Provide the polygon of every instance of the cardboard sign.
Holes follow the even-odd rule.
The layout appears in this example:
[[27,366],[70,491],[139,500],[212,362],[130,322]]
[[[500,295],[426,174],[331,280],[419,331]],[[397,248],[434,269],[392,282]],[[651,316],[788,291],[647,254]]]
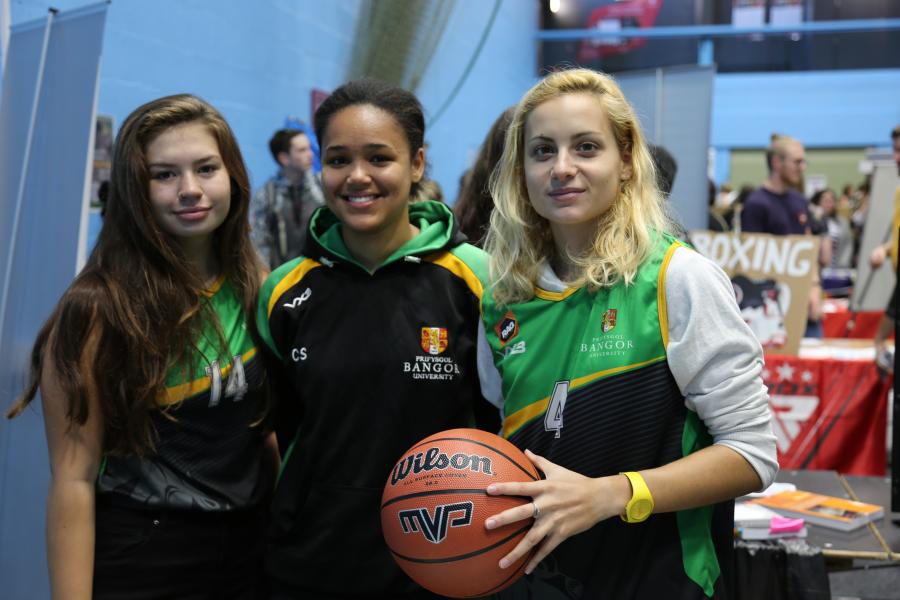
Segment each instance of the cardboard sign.
[[815,236],[798,235],[780,236],[765,234],[745,234],[723,233],[702,230],[690,232],[691,240],[697,250],[718,264],[731,279],[742,315],[768,354],[796,355],[806,327],[809,293],[817,268],[820,239]]

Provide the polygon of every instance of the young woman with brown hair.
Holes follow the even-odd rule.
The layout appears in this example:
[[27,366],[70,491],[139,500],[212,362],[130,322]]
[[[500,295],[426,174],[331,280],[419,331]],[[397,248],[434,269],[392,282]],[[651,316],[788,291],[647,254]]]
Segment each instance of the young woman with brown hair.
[[47,541],[52,593],[55,598],[253,598],[262,560],[263,502],[270,492],[277,457],[273,437],[260,425],[265,409],[262,370],[246,317],[251,313],[263,273],[248,236],[249,181],[232,129],[212,106],[191,95],[175,95],[154,100],[136,109],[124,122],[116,140],[106,219],[93,252],[39,333],[32,353],[30,383],[10,416],[20,413],[40,389],[52,471],[48,502]]

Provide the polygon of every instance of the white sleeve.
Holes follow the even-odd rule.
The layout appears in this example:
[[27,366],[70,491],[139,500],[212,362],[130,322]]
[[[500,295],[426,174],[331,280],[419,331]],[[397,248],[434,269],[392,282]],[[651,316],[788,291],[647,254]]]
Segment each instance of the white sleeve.
[[740,315],[730,280],[716,264],[694,251],[681,247],[675,251],[669,264],[665,279],[669,342],[667,348],[667,357],[670,368],[689,409],[695,411],[706,426],[715,443],[727,446],[741,454],[759,474],[763,489],[773,481],[778,469],[775,439],[772,429],[767,390],[762,380],[763,356],[762,348]]
[[479,318],[479,324],[477,340],[477,366],[482,394],[489,402],[500,409],[502,418],[503,401],[501,376],[493,361],[492,351],[486,337],[485,328],[483,320]]

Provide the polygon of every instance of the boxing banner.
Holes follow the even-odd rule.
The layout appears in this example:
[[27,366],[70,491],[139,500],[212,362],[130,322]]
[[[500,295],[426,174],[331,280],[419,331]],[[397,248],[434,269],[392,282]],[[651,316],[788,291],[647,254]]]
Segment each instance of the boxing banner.
[[806,359],[787,356],[771,355],[766,357],[763,379],[769,390],[773,427],[777,440],[780,469],[835,470],[842,474],[884,476],[886,471],[887,396],[893,380],[880,374],[871,360]]
[[745,234],[723,233],[702,230],[690,232],[691,241],[698,251],[718,264],[731,279],[742,315],[767,354],[796,355],[805,332],[808,310],[809,294],[813,279],[816,275],[820,240],[818,236],[795,235],[777,236],[766,234]]

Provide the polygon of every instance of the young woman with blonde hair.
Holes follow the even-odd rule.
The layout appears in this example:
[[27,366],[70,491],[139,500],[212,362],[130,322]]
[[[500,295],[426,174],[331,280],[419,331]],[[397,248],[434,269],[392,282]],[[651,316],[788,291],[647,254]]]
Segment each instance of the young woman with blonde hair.
[[491,485],[489,493],[528,496],[533,502],[488,518],[488,529],[534,517],[529,534],[500,563],[505,568],[527,553],[526,576],[508,592],[538,598],[716,598],[725,593],[732,535],[732,498],[769,485],[777,469],[766,391],[760,378],[763,352],[740,316],[729,280],[719,268],[670,236],[652,162],[635,113],[612,78],[583,68],[552,73],[526,93],[515,112],[491,190],[496,204],[485,249],[492,255],[490,295],[484,295],[483,312],[489,342],[503,381],[504,411],[503,435],[528,452],[546,478],[539,482]]
[[249,179],[233,132],[217,110],[194,95],[175,95],[154,100],[136,109],[124,122],[116,140],[107,210],[102,231],[85,267],[68,288],[39,334],[32,351],[30,385],[10,416],[22,411],[40,389],[51,467],[47,520],[48,561],[53,598],[254,598],[260,593],[266,501],[273,485],[278,458],[273,436],[261,424],[266,409],[262,366],[248,326],[263,273],[248,236]]

